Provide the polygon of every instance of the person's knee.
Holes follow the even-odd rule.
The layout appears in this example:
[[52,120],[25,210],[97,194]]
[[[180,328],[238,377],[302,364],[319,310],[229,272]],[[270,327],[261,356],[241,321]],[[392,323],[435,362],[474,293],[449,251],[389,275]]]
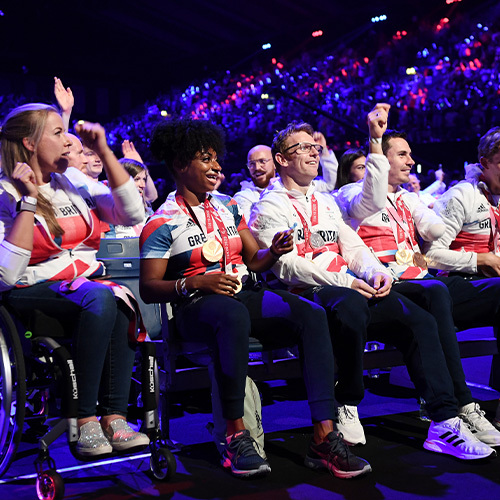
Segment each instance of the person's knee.
[[367,302],[367,299],[355,290],[350,289],[346,289],[342,298],[342,299],[335,304],[334,308],[340,321],[354,322],[367,320],[369,317],[369,310]]
[[99,283],[92,282],[89,283],[84,292],[81,305],[85,310],[94,312],[95,314],[102,315],[112,314],[115,317],[117,308],[116,299],[111,289],[107,286]]

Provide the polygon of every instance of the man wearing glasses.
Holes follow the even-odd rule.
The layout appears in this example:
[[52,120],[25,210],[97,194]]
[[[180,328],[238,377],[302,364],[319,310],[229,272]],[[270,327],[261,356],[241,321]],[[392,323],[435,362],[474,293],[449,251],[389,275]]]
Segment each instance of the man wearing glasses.
[[[316,192],[313,180],[317,174],[321,145],[314,142],[312,129],[309,124],[292,122],[274,138],[272,149],[275,165],[281,177],[263,195],[252,211],[249,227],[261,246],[269,245],[276,230],[294,228],[295,249],[277,261],[272,270],[277,279],[276,286],[281,285],[324,307],[328,316],[333,349],[338,365],[338,381],[334,392],[339,406],[337,429],[348,444],[364,444],[366,440],[357,412],[357,406],[364,396],[363,373],[363,352],[367,339],[380,341],[393,345],[403,352],[410,374],[419,394],[426,400],[428,411],[433,423],[430,428],[425,447],[439,453],[446,453],[467,460],[487,457],[495,453],[493,449],[476,439],[458,416],[458,412],[453,383],[440,342],[436,321],[431,314],[407,298],[391,289],[392,279],[390,271],[381,264],[351,227],[342,220],[340,210],[332,195]],[[312,443],[308,456],[327,467],[330,456],[327,443]]]
[[[241,181],[242,190],[234,194],[234,198],[243,212],[247,221],[249,220],[250,214],[253,204],[259,200],[262,192],[276,179],[276,171],[270,147],[263,145],[257,145],[248,152],[247,161],[247,166],[252,181]],[[320,160],[324,177],[316,177],[315,182],[317,191],[326,192],[332,191],[335,187],[338,163],[334,153],[328,149],[324,135],[320,132],[315,131],[313,134],[314,141],[319,143],[322,147],[320,154]]]

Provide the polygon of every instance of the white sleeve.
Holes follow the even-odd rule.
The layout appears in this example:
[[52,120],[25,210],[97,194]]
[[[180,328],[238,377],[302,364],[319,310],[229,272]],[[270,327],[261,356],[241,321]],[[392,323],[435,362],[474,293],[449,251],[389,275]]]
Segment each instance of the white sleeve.
[[[445,225],[445,230],[443,235],[438,239],[434,241],[427,247],[426,256],[431,259],[431,267],[448,271],[456,271],[473,274],[477,273],[477,254],[474,252],[458,251],[452,250],[449,247],[463,227],[466,217],[466,210],[464,193],[458,186],[452,188],[442,195],[436,202],[434,206],[434,211],[439,215]],[[462,185],[467,187],[467,184]]]
[[328,150],[320,157],[320,161],[322,168],[323,177],[318,177],[314,179],[315,187],[316,191],[323,192],[330,192],[334,190],[336,185],[338,165],[338,161],[333,151]]
[[250,218],[250,215],[254,202],[251,200],[241,192],[236,192],[233,197],[234,199],[237,203],[240,209],[244,215],[247,222]]
[[390,167],[388,160],[384,155],[371,153],[367,157],[365,175],[362,182],[347,184],[340,189],[337,196],[337,200],[349,217],[358,220],[363,220],[381,211],[386,205],[388,185],[388,175]]
[[14,287],[17,282],[26,270],[32,253],[28,250],[15,246],[4,239],[0,245],[0,291],[4,291]]
[[10,232],[14,221],[13,213],[15,212],[16,200],[12,194],[2,189],[0,193],[0,287],[0,291],[8,290],[14,286],[26,270],[32,253],[28,250],[20,248],[5,240],[5,236]]
[[388,275],[392,281],[392,274],[372,253],[361,238],[351,227],[341,220],[339,224],[339,245],[341,252],[349,267],[357,276],[369,282],[375,273],[382,273]]
[[112,190],[101,182],[96,182],[89,180],[85,174],[75,168],[69,168],[64,174],[75,187],[84,186],[95,200],[99,214],[100,219],[111,224],[120,225],[131,226],[144,222],[145,214],[144,202],[135,185],[134,181],[131,176],[127,182]]
[[404,194],[404,198],[411,207],[411,214],[418,232],[424,241],[433,241],[442,235],[445,230],[445,226],[441,218],[420,199],[416,193],[408,193],[410,192]]
[[[286,285],[293,287],[328,285],[341,286],[350,288],[355,277],[344,272],[331,272],[321,266],[321,255],[313,262],[299,255],[295,246],[293,251],[280,257],[272,269],[273,273]],[[265,197],[255,204],[249,226],[254,236],[262,248],[269,247],[276,232],[288,229],[293,223],[292,219],[285,213],[287,209],[274,200],[270,201]],[[355,259],[354,255],[359,256],[354,250],[360,242],[368,254],[369,251],[352,229],[342,222],[342,236],[346,238],[346,249],[354,252],[351,261]],[[344,233],[350,231],[350,236]],[[351,235],[352,240],[348,240]]]
[[435,194],[439,194],[439,192],[444,192],[446,189],[446,184],[442,181],[437,180],[434,182],[426,188],[421,191],[432,196]]

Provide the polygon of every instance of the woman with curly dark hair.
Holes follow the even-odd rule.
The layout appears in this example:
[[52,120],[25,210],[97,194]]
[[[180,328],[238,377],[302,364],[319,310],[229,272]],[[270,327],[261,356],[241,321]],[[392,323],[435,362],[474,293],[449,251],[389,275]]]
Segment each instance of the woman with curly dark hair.
[[[164,162],[174,177],[177,189],[147,223],[141,235],[141,295],[146,302],[172,302],[176,328],[182,339],[205,342],[213,353],[215,377],[218,385],[223,414],[227,424],[227,442],[221,463],[239,477],[268,473],[270,468],[267,462],[256,453],[253,440],[242,421],[248,356],[248,337],[257,337],[265,346],[280,347],[297,343],[301,346],[303,370],[316,437],[322,432],[333,431],[334,404],[333,395],[334,390],[333,355],[330,342],[325,310],[313,303],[287,291],[273,290],[252,280],[249,271],[262,272],[270,268],[281,256],[293,249],[292,229],[276,233],[269,248],[260,249],[250,232],[236,202],[228,196],[212,193],[221,169],[219,162],[224,153],[224,138],[221,128],[206,121],[181,119],[164,122],[154,130],[151,145],[153,154]],[[338,470],[339,477],[350,477],[358,472]]]

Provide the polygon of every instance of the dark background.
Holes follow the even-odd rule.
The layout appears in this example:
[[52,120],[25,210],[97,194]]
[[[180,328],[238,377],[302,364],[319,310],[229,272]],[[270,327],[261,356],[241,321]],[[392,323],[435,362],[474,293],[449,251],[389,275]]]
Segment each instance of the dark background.
[[[70,1],[66,0],[18,1],[0,2],[0,96],[23,95],[32,100],[52,101],[52,77],[59,76],[65,85],[71,87],[76,97],[75,112],[85,114],[86,119],[105,122],[131,111],[163,92],[179,89],[225,70],[251,71],[253,65],[264,64],[273,57],[288,60],[304,52],[346,44],[360,37],[379,37],[393,33],[395,29],[414,29],[418,19],[439,15],[455,15],[480,9],[492,0],[464,0],[449,7],[444,0],[397,1],[363,0],[316,0],[312,2],[293,0],[255,0],[251,1],[197,0],[104,0]],[[388,14],[388,21],[372,24],[371,17]],[[320,29],[325,33],[321,38],[312,38],[311,33]],[[263,51],[260,46],[268,41],[272,44],[271,50]]]

